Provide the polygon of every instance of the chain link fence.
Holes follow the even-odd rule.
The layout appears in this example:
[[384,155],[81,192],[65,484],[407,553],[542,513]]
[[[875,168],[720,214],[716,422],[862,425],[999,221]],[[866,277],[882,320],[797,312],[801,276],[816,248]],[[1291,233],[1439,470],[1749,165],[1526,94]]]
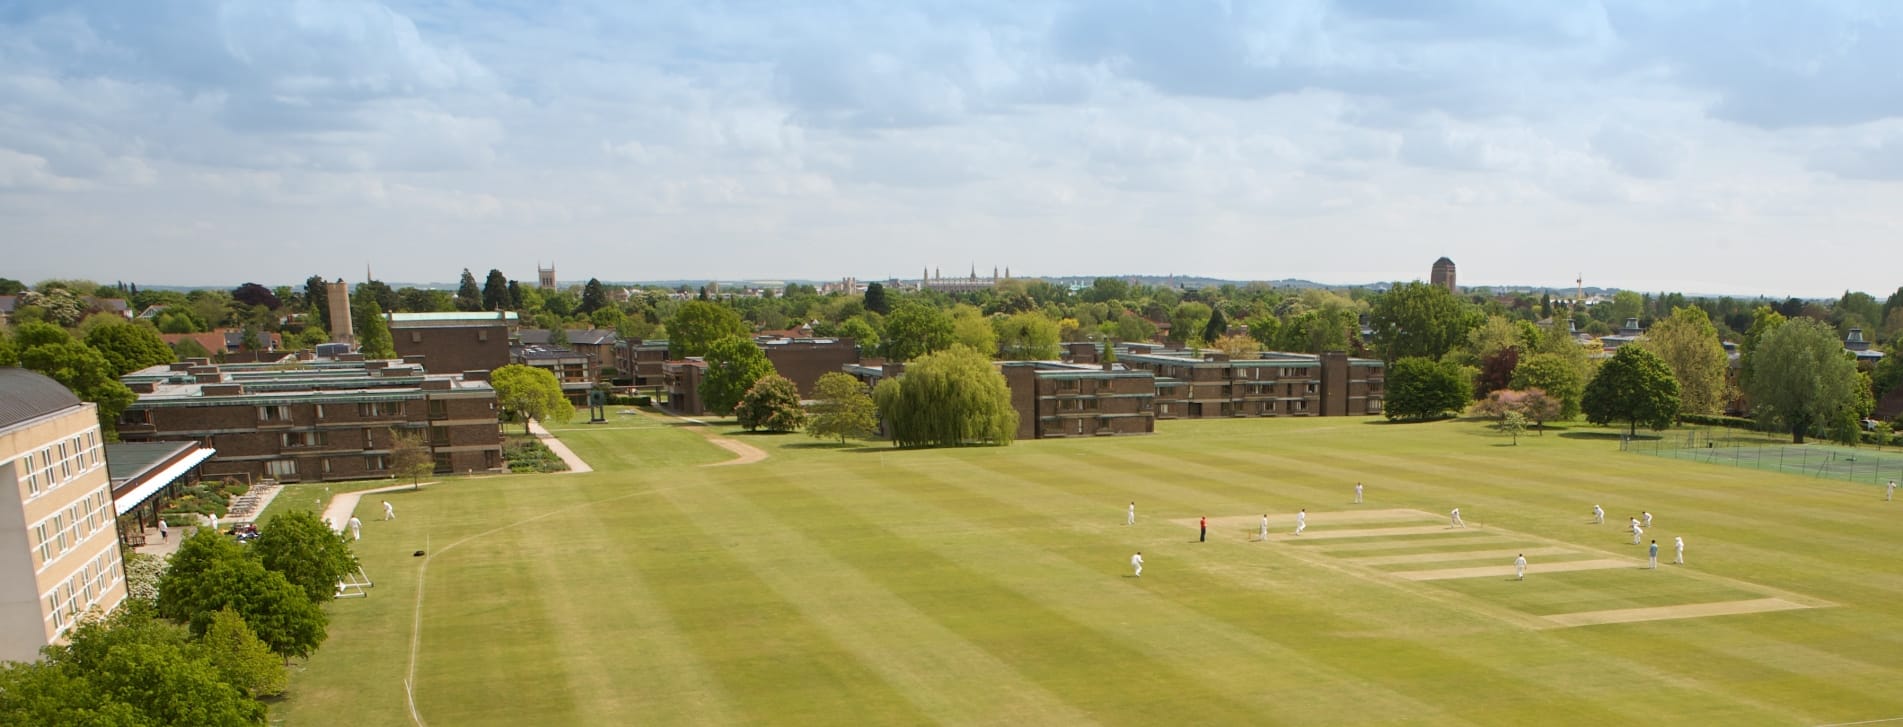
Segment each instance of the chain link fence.
[[1868,446],[1855,448],[1821,442],[1798,445],[1771,440],[1761,433],[1719,428],[1671,431],[1657,439],[1621,438],[1621,450],[1626,452],[1822,478],[1882,485],[1892,480],[1903,482],[1903,449]]

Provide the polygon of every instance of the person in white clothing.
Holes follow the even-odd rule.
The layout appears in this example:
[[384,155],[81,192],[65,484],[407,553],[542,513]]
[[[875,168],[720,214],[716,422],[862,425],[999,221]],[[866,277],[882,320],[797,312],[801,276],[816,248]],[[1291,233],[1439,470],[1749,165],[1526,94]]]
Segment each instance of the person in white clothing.
[[1266,541],[1268,537],[1269,519],[1268,515],[1264,514],[1261,519],[1260,526],[1260,539]]
[[1126,525],[1134,525],[1136,516],[1136,507],[1133,501],[1129,505],[1126,521]]
[[1518,554],[1514,562],[1516,574],[1516,580],[1524,580],[1524,576],[1527,565],[1527,562],[1523,554]]
[[392,504],[387,501],[382,501],[382,506],[384,515],[383,519],[387,521],[395,519],[394,509]]
[[1462,519],[1459,508],[1453,508],[1450,514],[1450,527],[1455,527],[1464,528],[1465,526],[1464,522]]
[[1653,527],[1653,516],[1647,511],[1642,511],[1642,516],[1641,526],[1647,528]]
[[1643,528],[1635,522],[1632,528],[1633,539],[1632,544],[1637,545],[1641,544],[1641,539],[1643,535]]
[[1298,514],[1296,528],[1294,534],[1300,536],[1306,527],[1306,516],[1305,509],[1302,509]]
[[1604,511],[1599,505],[1595,504],[1592,509],[1592,513],[1594,520],[1594,524],[1603,524],[1604,520]]
[[1358,482],[1355,486],[1354,491],[1354,504],[1363,504],[1363,484]]
[[1140,550],[1132,556],[1130,561],[1134,571],[1134,577],[1140,577],[1143,567],[1144,562]]
[[357,517],[353,515],[347,522],[353,541],[357,541],[361,539],[361,533],[362,521]]
[[1894,492],[1897,486],[1896,480],[1889,480],[1886,488],[1885,501],[1892,501]]
[[1685,546],[1682,536],[1675,536],[1674,544],[1675,550],[1675,555],[1674,564],[1684,564],[1684,559],[1683,555]]

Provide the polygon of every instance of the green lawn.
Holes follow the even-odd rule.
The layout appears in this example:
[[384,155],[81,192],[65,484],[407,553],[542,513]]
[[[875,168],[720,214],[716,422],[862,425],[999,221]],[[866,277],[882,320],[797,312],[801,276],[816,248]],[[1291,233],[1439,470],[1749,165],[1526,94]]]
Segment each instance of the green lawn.
[[[1397,426],[1359,418],[1161,422],[1157,436],[1018,443],[1010,447],[902,452],[879,446],[837,448],[806,437],[719,432],[769,451],[765,463],[705,468],[732,456],[675,421],[610,410],[610,423],[553,428],[596,472],[469,479],[404,497],[398,521],[367,520],[359,552],[376,584],[368,598],[333,603],[330,637],[273,711],[282,724],[413,725],[404,686],[413,666],[415,710],[428,725],[957,724],[1819,724],[1903,717],[1903,502],[1883,504],[1879,487],[1619,453],[1616,434],[1583,427],[1507,442],[1473,421]],[[1567,627],[1549,616],[1766,599],[1809,609]],[[1673,535],[1685,536],[1690,566],[1647,571],[1622,522],[1649,509],[1667,562]],[[1527,581],[1457,571],[1510,566],[1512,552],[1536,552]],[[1291,537],[1295,509],[1309,509],[1308,533]],[[1194,520],[1212,517],[1210,542],[1197,544]],[[1135,550],[1148,560],[1142,579],[1126,577]],[[1457,505],[1471,527],[1447,529],[1446,512]],[[1254,542],[1263,512],[1272,517],[1271,539]],[[1367,503],[1350,505],[1353,482],[1367,483]],[[1608,524],[1588,524],[1592,504],[1605,506]],[[1123,526],[1128,501],[1138,501],[1139,524]]]

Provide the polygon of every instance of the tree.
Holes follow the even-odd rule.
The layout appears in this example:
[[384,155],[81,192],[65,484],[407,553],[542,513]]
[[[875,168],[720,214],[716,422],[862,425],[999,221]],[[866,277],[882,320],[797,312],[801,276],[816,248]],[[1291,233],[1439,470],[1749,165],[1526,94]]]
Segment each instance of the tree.
[[367,297],[353,302],[352,318],[354,323],[358,349],[365,359],[389,359],[396,358],[394,341],[381,307],[376,300]]
[[1254,339],[1263,347],[1273,348],[1278,342],[1281,325],[1280,319],[1269,313],[1265,313],[1245,319],[1244,324],[1247,328],[1249,336]]
[[1374,300],[1369,314],[1374,342],[1387,360],[1393,361],[1406,357],[1425,357],[1438,361],[1458,344],[1466,340],[1469,331],[1481,323],[1480,313],[1443,287],[1415,281],[1395,286]]
[[990,356],[998,350],[997,333],[989,320],[975,307],[967,305],[958,305],[953,312],[953,341]]
[[264,725],[266,708],[232,684],[214,662],[208,645],[191,642],[185,629],[153,619],[149,608],[129,603],[105,619],[83,618],[67,635],[67,642],[43,648],[44,662],[0,665],[0,725],[84,725],[88,727],[211,726]]
[[1514,446],[1517,446],[1517,439],[1526,429],[1527,417],[1519,411],[1508,411],[1496,428],[1512,437]]
[[249,306],[257,306],[272,310],[276,310],[282,306],[282,301],[272,290],[256,283],[248,282],[231,291],[231,296],[234,301]]
[[201,641],[207,660],[220,674],[224,681],[252,698],[282,693],[289,682],[286,666],[255,633],[235,610],[227,607],[212,614],[210,622]]
[[574,408],[566,398],[556,377],[549,370],[518,364],[510,364],[494,370],[490,377],[490,385],[496,392],[498,406],[520,419],[524,426],[524,434],[529,433],[530,420],[565,422],[573,416]]
[[363,283],[357,284],[352,292],[353,318],[355,309],[354,304],[359,301],[366,299],[372,300],[376,302],[380,310],[388,311],[399,310],[400,302],[398,293],[387,284],[381,281],[373,280],[368,280]]
[[322,522],[311,511],[295,510],[278,515],[267,522],[256,540],[249,547],[249,552],[266,568],[280,574],[304,591],[312,603],[320,604],[330,601],[335,596],[337,584],[358,569],[357,558],[351,553],[347,536]]
[[1257,358],[1261,347],[1259,342],[1250,336],[1237,334],[1238,335],[1224,335],[1210,341],[1211,347],[1221,352],[1231,360],[1247,360]]
[[406,478],[412,480],[413,489],[420,489],[420,478],[433,474],[435,470],[435,462],[431,451],[420,432],[400,432],[392,428],[391,433],[392,438],[390,467],[393,475],[399,479]]
[[685,302],[666,323],[669,347],[672,354],[681,358],[705,355],[714,342],[730,337],[745,337],[751,335],[751,330],[736,311],[713,302],[697,300]]
[[1205,342],[1212,343],[1218,339],[1227,336],[1229,327],[1220,305],[1211,306],[1211,315],[1202,330],[1200,338]]
[[518,281],[510,280],[507,287],[508,293],[508,301],[504,309],[522,310],[526,308],[527,294]]
[[1001,358],[1005,360],[1052,360],[1059,357],[1059,325],[1049,317],[1040,312],[1027,311],[996,319]]
[[182,338],[170,347],[176,352],[177,360],[198,359],[211,359],[212,355],[203,345],[190,338]]
[[1636,344],[1659,356],[1671,370],[1679,386],[1682,412],[1693,414],[1721,414],[1728,401],[1726,375],[1729,362],[1716,329],[1704,309],[1688,306],[1674,309],[1669,317],[1655,323]]
[[604,287],[597,278],[590,278],[584,286],[580,304],[576,311],[585,314],[591,314],[608,306],[609,302]]
[[283,657],[308,656],[325,637],[327,618],[321,608],[309,600],[304,590],[245,554],[243,548],[223,535],[203,529],[182,541],[159,585],[158,615],[186,624],[194,635],[202,636],[210,626],[213,614],[227,607],[237,611],[272,651]]
[[1582,397],[1582,408],[1589,422],[1602,426],[1621,419],[1629,423],[1629,434],[1636,434],[1637,426],[1644,425],[1655,430],[1670,428],[1679,411],[1678,385],[1669,368],[1661,358],[1642,347],[1627,345],[1620,348],[1585,388]]
[[1128,341],[1144,342],[1152,340],[1155,336],[1158,328],[1153,322],[1131,311],[1127,311],[1117,318],[1112,333],[1113,338],[1120,341]]
[[482,294],[471,271],[466,268],[461,271],[460,280],[454,301],[457,310],[464,311],[478,311],[483,309],[483,301]]
[[947,349],[955,342],[951,317],[941,310],[915,300],[905,300],[898,305],[886,319],[884,329],[884,343],[887,358],[896,361],[908,361],[930,353]]
[[113,376],[117,377],[155,365],[170,363],[176,360],[176,354],[159,336],[156,330],[150,326],[130,323],[121,321],[97,326],[86,332],[86,343],[104,357]]
[[1580,402],[1584,386],[1584,378],[1573,364],[1559,354],[1538,353],[1521,360],[1515,368],[1510,386],[1514,389],[1525,390],[1540,389],[1559,405],[1558,419],[1571,419],[1580,415]]
[[777,373],[772,364],[752,340],[739,336],[731,336],[712,343],[705,355],[706,371],[700,389],[702,401],[708,410],[723,416],[732,414],[749,388],[763,377]]
[[136,400],[136,395],[117,378],[110,363],[100,352],[73,339],[58,327],[43,323],[32,323],[21,326],[16,332],[15,343],[19,348],[17,355],[20,366],[47,376],[59,382],[80,399],[94,403],[101,430],[110,441],[116,439],[116,423],[120,414]]
[[835,371],[822,375],[815,384],[813,404],[807,430],[814,437],[838,437],[842,444],[849,438],[862,439],[870,437],[876,430],[878,423],[878,412],[865,384],[847,373]]
[[867,286],[864,296],[863,305],[866,310],[884,315],[890,313],[890,306],[885,289],[882,283],[876,282],[871,282]]
[[1754,354],[1761,340],[1773,330],[1782,325],[1788,319],[1768,305],[1761,305],[1753,310],[1751,324],[1737,345],[1740,356],[1740,384],[1747,392],[1751,389],[1754,370]]
[[1793,318],[1769,329],[1757,343],[1751,358],[1752,374],[1745,387],[1757,418],[1768,427],[1778,426],[1791,433],[1793,443],[1803,443],[1806,435],[1814,428],[1827,428],[1845,418],[1854,419],[1859,400],[1856,389],[1860,381],[1854,363],[1844,353],[1842,344],[1826,324],[1807,318]]
[[1440,417],[1451,411],[1457,411],[1466,407],[1471,385],[1461,368],[1452,362],[1442,362],[1423,357],[1407,357],[1396,361],[1388,367],[1387,378],[1388,388],[1383,404],[1384,416],[1389,419],[1427,420]]
[[869,354],[880,349],[881,338],[876,328],[862,316],[854,316],[842,322],[837,328],[836,333],[839,337],[852,340],[859,351]]
[[958,345],[947,350],[926,354],[911,362],[902,376],[881,381],[873,396],[893,442],[900,447],[955,446],[975,443],[1009,445],[1018,427],[1018,413],[1012,408],[1009,387],[986,355]]
[[330,314],[328,302],[328,288],[326,279],[318,275],[312,275],[305,281],[304,290],[304,299],[314,320],[326,331],[330,330]]
[[482,298],[483,310],[492,311],[508,310],[513,307],[511,297],[510,288],[511,282],[497,269],[491,269],[487,275],[482,290]]
[[1209,306],[1200,302],[1191,301],[1180,303],[1171,311],[1170,318],[1171,328],[1169,336],[1171,341],[1186,345],[1201,341],[1201,334],[1211,318],[1213,313]]
[[751,432],[763,428],[771,432],[781,433],[796,431],[805,424],[806,414],[802,406],[797,385],[789,379],[775,374],[769,374],[760,378],[748,389],[735,409],[735,415],[741,425]]
[[1496,389],[1472,407],[1471,414],[1496,418],[1503,420],[1510,414],[1518,414],[1523,422],[1532,421],[1543,430],[1543,422],[1556,417],[1560,404],[1538,388],[1519,391],[1507,389]]
[[1558,418],[1562,411],[1562,403],[1539,388],[1530,388],[1524,391],[1519,410],[1525,418],[1531,420],[1542,434],[1544,422]]

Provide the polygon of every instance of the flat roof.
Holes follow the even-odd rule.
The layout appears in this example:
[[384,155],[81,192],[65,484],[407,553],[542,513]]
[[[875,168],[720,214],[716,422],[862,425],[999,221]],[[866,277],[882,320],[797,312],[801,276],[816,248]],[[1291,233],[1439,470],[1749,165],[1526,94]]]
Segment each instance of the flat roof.
[[109,478],[115,485],[138,477],[160,466],[186,451],[197,447],[198,443],[194,441],[151,441],[147,442],[109,442],[104,445]]
[[392,326],[408,324],[463,324],[508,323],[518,321],[518,313],[511,311],[501,312],[395,312],[386,314],[387,319]]
[[[121,377],[127,383],[154,387],[152,392],[140,392],[131,409],[175,406],[256,405],[397,400],[413,398],[425,392],[464,393],[491,391],[489,382],[466,380],[459,374],[429,374],[416,364],[385,360],[381,368],[371,368],[366,364],[378,362],[304,362],[292,368],[274,364],[227,364],[209,367],[217,370],[220,380],[202,382],[189,370],[173,370],[165,365],[155,366]],[[207,387],[241,386],[240,393],[207,393]],[[448,381],[448,389],[424,389],[424,382]]]

